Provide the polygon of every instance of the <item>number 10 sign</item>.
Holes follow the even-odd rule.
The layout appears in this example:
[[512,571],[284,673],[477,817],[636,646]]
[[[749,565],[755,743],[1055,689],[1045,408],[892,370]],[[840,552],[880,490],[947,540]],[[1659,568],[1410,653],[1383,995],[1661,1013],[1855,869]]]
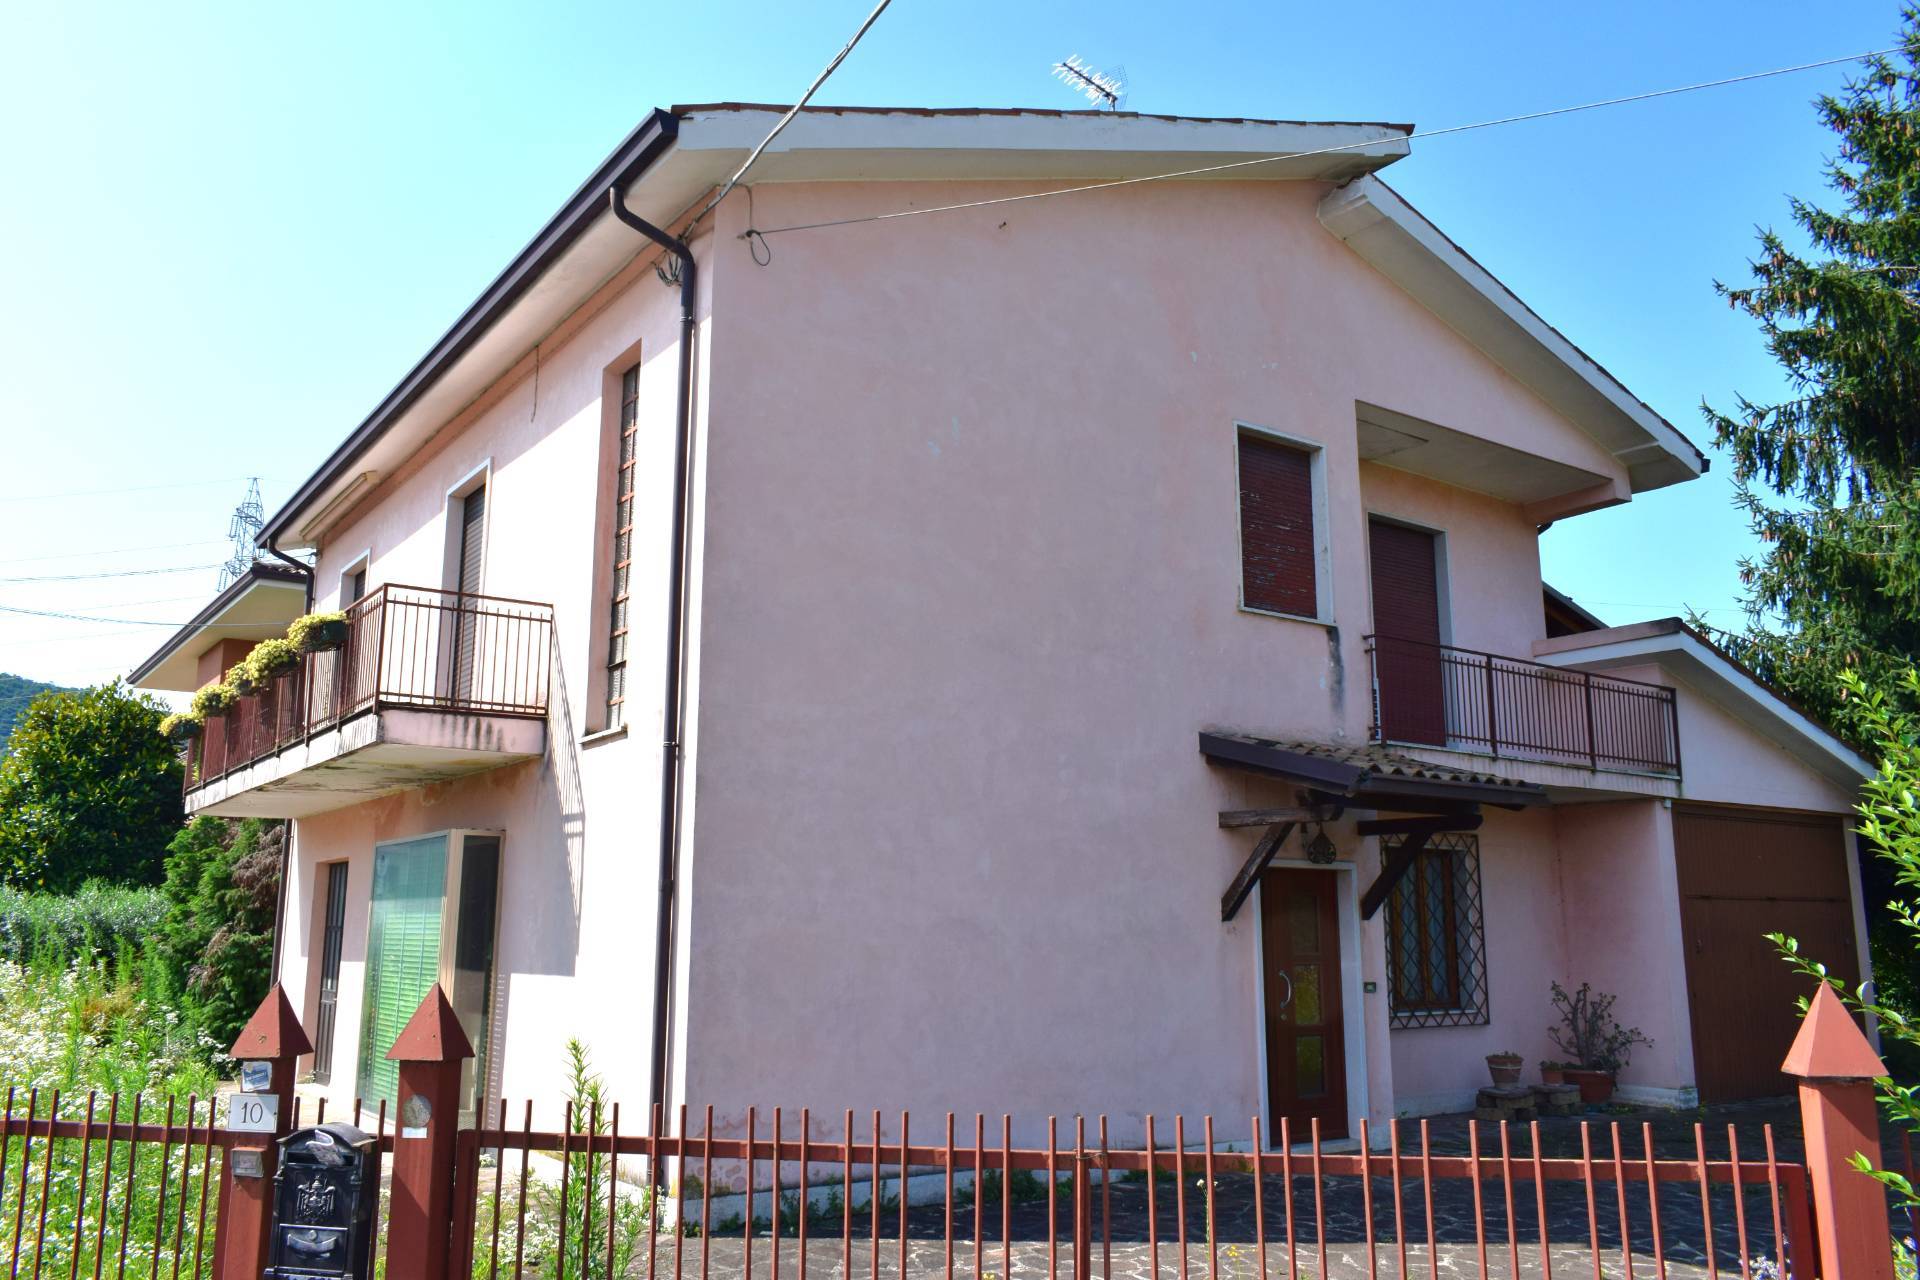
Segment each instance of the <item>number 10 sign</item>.
[[272,1133],[277,1129],[279,1117],[279,1095],[269,1093],[259,1094],[239,1093],[230,1098],[228,1126],[230,1130],[239,1132]]

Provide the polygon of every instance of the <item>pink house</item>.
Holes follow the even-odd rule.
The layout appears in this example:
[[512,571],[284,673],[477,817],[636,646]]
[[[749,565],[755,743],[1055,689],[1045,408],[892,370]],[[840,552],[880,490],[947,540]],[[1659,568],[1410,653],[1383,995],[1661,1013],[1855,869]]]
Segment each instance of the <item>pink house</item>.
[[[1620,1077],[1630,1098],[1675,1103],[1781,1091],[1796,988],[1759,933],[1790,930],[1850,978],[1867,964],[1848,816],[1864,761],[1674,619],[1609,629],[1540,581],[1542,528],[1702,474],[1704,456],[1376,176],[1409,151],[1408,127],[1025,111],[807,110],[682,245],[676,240],[778,115],[728,103],[653,113],[266,526],[275,559],[227,591],[135,673],[144,687],[191,690],[305,608],[346,611],[344,637],[213,725],[191,751],[190,811],[294,819],[276,971],[314,1031],[313,1085],[337,1103],[391,1095],[386,1047],[431,982],[444,982],[481,1052],[475,1099],[558,1097],[563,1042],[578,1036],[628,1103],[803,1106],[1114,1115],[1121,1139],[1146,1111],[1318,1119],[1329,1137],[1372,1119],[1469,1107],[1493,1051],[1551,1058],[1549,984],[1592,982],[1651,1040]],[[1005,198],[1223,165],[1212,174],[1009,202]]]

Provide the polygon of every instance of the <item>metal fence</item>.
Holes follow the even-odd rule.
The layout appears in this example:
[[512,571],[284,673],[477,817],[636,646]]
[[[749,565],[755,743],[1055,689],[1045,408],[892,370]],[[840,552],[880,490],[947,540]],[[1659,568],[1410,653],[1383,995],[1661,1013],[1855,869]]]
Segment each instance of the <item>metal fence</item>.
[[1491,653],[1375,635],[1366,637],[1374,697],[1373,737],[1377,740],[1439,747],[1607,770],[1679,776],[1681,763],[1674,690],[1660,685],[1556,667]]
[[348,607],[346,640],[339,648],[310,654],[261,689],[240,698],[225,717],[212,717],[187,749],[184,787],[190,790],[303,741],[363,713],[383,709],[413,709],[453,713],[537,717],[546,714],[550,681],[552,608],[547,604],[428,588],[384,584]]
[[731,1134],[715,1132],[713,1109],[623,1133],[618,1108],[569,1109],[561,1130],[535,1131],[530,1103],[512,1124],[504,1101],[487,1127],[462,1132],[457,1163],[455,1276],[700,1278],[706,1280],[909,1277],[1165,1278],[1495,1275],[1544,1278],[1574,1266],[1597,1277],[1755,1275],[1760,1264],[1811,1278],[1812,1230],[1805,1168],[1777,1158],[1770,1126],[1759,1153],[1741,1153],[1733,1129],[1716,1153],[1698,1125],[1694,1159],[1656,1158],[1651,1129],[1580,1123],[1578,1159],[1544,1155],[1540,1125],[1470,1124],[1465,1154],[1436,1152],[1426,1121],[1378,1134],[1363,1124],[1358,1145],[1329,1150],[1316,1123],[1267,1136],[1256,1118],[1230,1143],[1211,1118],[1144,1119],[1144,1144],[1124,1148],[1110,1142],[1107,1117],[1046,1122],[1044,1146],[1014,1145],[1012,1117],[945,1117],[932,1141],[914,1142],[911,1116],[836,1114],[822,1133],[809,1113],[748,1112]]

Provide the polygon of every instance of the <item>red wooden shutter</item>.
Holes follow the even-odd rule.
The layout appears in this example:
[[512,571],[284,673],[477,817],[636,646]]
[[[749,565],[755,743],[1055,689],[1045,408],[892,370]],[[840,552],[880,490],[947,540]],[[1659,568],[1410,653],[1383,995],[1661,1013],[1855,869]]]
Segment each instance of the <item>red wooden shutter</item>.
[[1437,543],[1434,533],[1371,519],[1369,529],[1379,727],[1386,740],[1441,745],[1447,743],[1446,688],[1447,665],[1440,644]]
[[1249,608],[1313,617],[1318,611],[1310,452],[1251,435],[1239,438],[1239,471],[1242,573],[1242,603]]
[[1436,541],[1433,533],[1373,519],[1369,524],[1374,624],[1375,633],[1428,645],[1440,644]]

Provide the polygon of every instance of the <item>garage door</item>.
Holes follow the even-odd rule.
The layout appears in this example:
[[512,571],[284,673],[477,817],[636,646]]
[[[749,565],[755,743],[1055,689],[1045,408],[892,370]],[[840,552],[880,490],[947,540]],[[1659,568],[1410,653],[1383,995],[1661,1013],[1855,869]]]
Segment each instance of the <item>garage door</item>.
[[1800,940],[1802,950],[1852,986],[1859,981],[1847,863],[1849,839],[1839,818],[1704,806],[1675,806],[1674,823],[1697,1083],[1703,1102],[1767,1096],[1789,1092],[1792,1083],[1778,1069],[1799,1027],[1795,999],[1813,989],[1811,981],[1795,975],[1763,935],[1782,931]]

